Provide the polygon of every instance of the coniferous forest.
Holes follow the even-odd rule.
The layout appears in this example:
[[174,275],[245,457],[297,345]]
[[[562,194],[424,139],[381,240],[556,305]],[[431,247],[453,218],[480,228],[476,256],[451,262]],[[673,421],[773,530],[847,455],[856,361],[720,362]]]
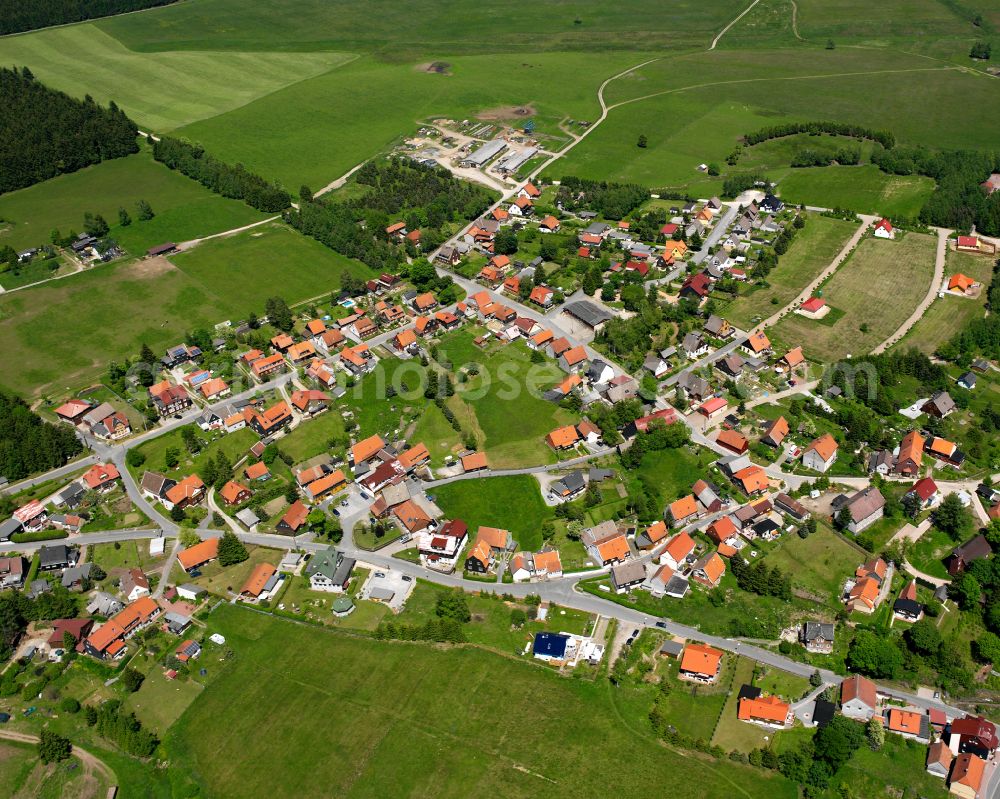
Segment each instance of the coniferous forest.
[[62,466],[71,458],[82,451],[82,446],[71,427],[65,425],[59,426],[45,422],[29,408],[23,400],[13,395],[0,393],[0,474],[12,481],[23,478],[32,473],[44,471]]
[[0,193],[16,190],[105,160],[122,157],[138,151],[136,124],[112,102],[106,109],[88,96],[82,101],[43,85],[26,67],[21,69],[0,68],[0,145]]
[[170,4],[178,0],[29,0],[0,0],[0,35],[21,32],[135,11]]

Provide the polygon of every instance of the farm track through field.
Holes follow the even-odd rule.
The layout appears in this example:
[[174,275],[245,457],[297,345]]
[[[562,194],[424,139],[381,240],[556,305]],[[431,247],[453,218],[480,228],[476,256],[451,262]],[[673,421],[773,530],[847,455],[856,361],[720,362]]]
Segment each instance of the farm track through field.
[[[87,772],[99,772],[108,782],[112,786],[117,785],[117,777],[113,770],[93,754],[73,743],[72,748],[72,754],[79,758]],[[4,739],[23,743],[36,744],[40,741],[39,737],[32,734],[9,731],[0,731],[0,739]]]

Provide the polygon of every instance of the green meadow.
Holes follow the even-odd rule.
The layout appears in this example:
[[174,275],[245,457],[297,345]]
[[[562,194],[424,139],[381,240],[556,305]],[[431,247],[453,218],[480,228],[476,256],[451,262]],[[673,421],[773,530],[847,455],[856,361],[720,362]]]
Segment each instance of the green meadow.
[[352,57],[341,53],[203,52],[135,53],[93,23],[58,28],[0,39],[0,62],[28,66],[41,81],[75,96],[90,95],[100,102],[115,101],[142,127],[161,132],[231,110],[297,81],[324,72],[346,62]]
[[[0,196],[0,246],[8,244],[16,249],[47,244],[54,228],[66,235],[71,229],[82,233],[84,213],[101,213],[113,229],[111,235],[130,253],[141,255],[151,246],[168,241],[181,241],[234,228],[263,219],[265,215],[238,201],[215,195],[196,182],[154,161],[145,146],[139,153],[105,162]],[[140,198],[149,202],[155,213],[154,219],[143,222],[137,219],[135,205]],[[118,209],[123,207],[132,215],[132,225],[125,227],[118,226]]]
[[[793,799],[798,789],[775,773],[666,748],[654,741],[647,718],[653,694],[646,688],[609,688],[606,680],[572,680],[529,662],[498,656],[474,646],[437,646],[420,643],[380,642],[315,629],[225,606],[213,613],[208,625],[223,634],[236,656],[169,730],[166,744],[172,760],[184,763],[189,781],[218,799],[256,795],[283,797],[471,796],[548,797],[562,786],[582,797],[602,797],[611,783],[620,797],[642,797],[681,790],[692,799],[712,799],[737,791],[746,799]],[[267,762],[267,768],[247,766]]]
[[0,347],[17,369],[3,370],[0,385],[28,396],[83,385],[105,369],[108,363],[136,353],[143,341],[156,351],[173,343],[194,327],[211,327],[222,320],[244,318],[251,310],[261,314],[266,298],[280,294],[289,304],[328,294],[340,286],[340,275],[350,270],[364,275],[364,267],[277,223],[224,239],[207,242],[190,251],[173,257],[95,266],[82,273],[17,292],[0,295]]

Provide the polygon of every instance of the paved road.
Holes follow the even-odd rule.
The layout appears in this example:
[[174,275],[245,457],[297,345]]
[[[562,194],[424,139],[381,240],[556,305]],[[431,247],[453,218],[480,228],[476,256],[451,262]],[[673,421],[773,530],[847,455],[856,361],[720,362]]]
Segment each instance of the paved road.
[[421,483],[421,488],[430,489],[451,483],[465,480],[490,478],[521,475],[534,475],[569,469],[617,452],[615,447],[604,447],[587,454],[555,463],[514,469],[487,469],[483,471],[470,473],[464,473]]
[[888,338],[873,349],[872,354],[880,354],[904,337],[909,330],[920,320],[943,288],[944,274],[948,242],[948,238],[953,231],[941,228],[936,228],[938,236],[934,275],[925,297],[905,322]]

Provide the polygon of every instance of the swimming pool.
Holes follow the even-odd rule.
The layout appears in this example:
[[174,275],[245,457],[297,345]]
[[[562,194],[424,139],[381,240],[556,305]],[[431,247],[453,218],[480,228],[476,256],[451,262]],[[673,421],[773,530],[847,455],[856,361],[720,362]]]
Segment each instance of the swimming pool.
[[353,299],[346,299],[340,303],[342,307],[346,308],[350,308],[354,307],[356,303]]

